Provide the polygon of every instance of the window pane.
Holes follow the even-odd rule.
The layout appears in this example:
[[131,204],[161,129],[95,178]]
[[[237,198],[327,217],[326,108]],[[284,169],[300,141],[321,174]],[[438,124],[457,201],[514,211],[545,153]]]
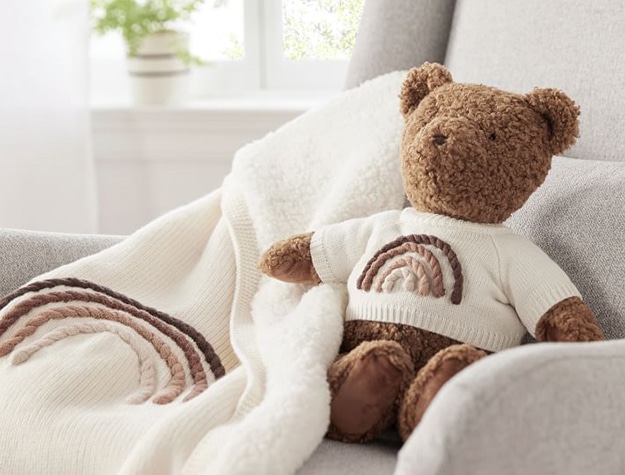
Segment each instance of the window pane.
[[218,6],[213,7],[211,2],[207,2],[207,6],[203,7],[193,18],[190,42],[191,53],[207,61],[237,60],[245,58],[244,39],[244,0],[221,0],[214,3]]
[[282,0],[282,13],[284,58],[291,60],[346,60],[350,58],[356,37],[364,0]]

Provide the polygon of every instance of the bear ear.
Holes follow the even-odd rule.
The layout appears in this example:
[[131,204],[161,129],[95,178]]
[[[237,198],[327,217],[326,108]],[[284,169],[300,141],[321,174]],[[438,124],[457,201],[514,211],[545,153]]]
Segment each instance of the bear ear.
[[537,88],[524,96],[532,108],[544,117],[548,125],[549,133],[549,141],[551,148],[551,153],[557,155],[562,153],[574,144],[579,132],[579,123],[578,118],[580,111],[578,106],[563,92],[556,89],[541,89]]
[[411,113],[427,95],[435,89],[445,84],[453,82],[450,72],[443,66],[437,63],[433,63],[425,62],[421,67],[411,69],[408,73],[407,77],[404,81],[400,95],[400,111],[404,117]]

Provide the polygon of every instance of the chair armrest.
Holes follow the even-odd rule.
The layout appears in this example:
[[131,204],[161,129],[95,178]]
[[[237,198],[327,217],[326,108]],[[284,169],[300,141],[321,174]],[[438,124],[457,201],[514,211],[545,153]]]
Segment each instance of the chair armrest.
[[497,474],[560,473],[569,475],[594,473],[609,474],[623,473],[625,460],[625,339],[598,343],[561,343],[528,345],[490,356],[457,375],[438,394],[418,427],[400,451],[396,474]]
[[100,251],[122,240],[122,236],[86,235],[78,235],[38,232],[7,229],[0,229],[0,297],[14,290],[34,277],[60,266]]

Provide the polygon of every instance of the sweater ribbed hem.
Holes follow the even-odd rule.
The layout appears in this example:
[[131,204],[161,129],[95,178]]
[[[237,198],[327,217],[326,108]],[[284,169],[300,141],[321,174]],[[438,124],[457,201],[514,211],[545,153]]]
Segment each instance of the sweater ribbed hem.
[[364,304],[354,307],[348,306],[346,313],[346,321],[355,320],[362,320],[409,325],[449,337],[453,339],[471,344],[482,349],[495,352],[520,345],[525,332],[517,334],[501,334],[482,328],[477,328],[465,326],[460,322],[449,319],[439,319],[436,315],[420,313],[419,309],[402,307],[384,306],[369,304]]
[[407,208],[402,211],[402,219],[411,220],[417,220],[419,223],[440,228],[449,228],[462,231],[476,233],[483,233],[490,234],[503,232],[506,233],[512,233],[511,229],[505,225],[500,223],[479,223],[451,217],[445,215],[418,211],[413,208]]

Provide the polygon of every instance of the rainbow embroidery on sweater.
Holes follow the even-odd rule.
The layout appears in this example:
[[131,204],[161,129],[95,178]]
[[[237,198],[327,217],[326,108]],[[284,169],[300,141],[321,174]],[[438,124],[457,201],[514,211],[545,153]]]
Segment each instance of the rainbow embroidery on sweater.
[[357,281],[357,288],[366,291],[374,290],[380,292],[408,291],[417,293],[422,296],[443,297],[446,293],[445,285],[441,263],[432,251],[433,248],[439,249],[448,262],[452,270],[454,279],[450,301],[457,305],[462,302],[463,282],[462,267],[455,253],[449,244],[435,236],[429,235],[410,235],[401,237],[383,246],[367,263]]
[[[138,360],[140,377],[138,391],[127,398],[128,403],[141,403],[150,399],[157,404],[171,403],[187,389],[187,372],[193,383],[189,392],[182,401],[188,401],[205,391],[210,383],[225,375],[225,369],[213,348],[196,329],[184,322],[152,308],[147,307],[128,297],[88,281],[72,278],[39,281],[20,288],[0,301],[0,310],[13,304],[0,320],[0,357],[11,355],[11,363],[16,366],[23,363],[40,350],[66,338],[81,334],[108,332],[117,336],[135,352]],[[28,338],[33,335],[47,322],[60,319],[69,320],[67,324],[55,328],[34,341],[22,344]],[[168,380],[163,387],[158,388],[155,353],[164,361],[169,371]],[[2,337],[19,322],[22,326],[6,338]],[[184,356],[182,361],[173,350],[174,344]]]

